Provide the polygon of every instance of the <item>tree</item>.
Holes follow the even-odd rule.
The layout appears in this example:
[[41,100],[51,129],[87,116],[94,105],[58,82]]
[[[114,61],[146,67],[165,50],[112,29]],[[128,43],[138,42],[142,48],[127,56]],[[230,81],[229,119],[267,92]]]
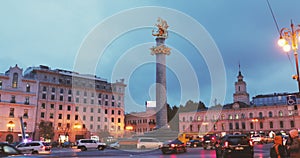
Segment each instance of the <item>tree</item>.
[[52,139],[54,136],[54,127],[52,126],[52,122],[48,121],[41,121],[39,125],[39,131],[40,137],[43,137],[45,139]]

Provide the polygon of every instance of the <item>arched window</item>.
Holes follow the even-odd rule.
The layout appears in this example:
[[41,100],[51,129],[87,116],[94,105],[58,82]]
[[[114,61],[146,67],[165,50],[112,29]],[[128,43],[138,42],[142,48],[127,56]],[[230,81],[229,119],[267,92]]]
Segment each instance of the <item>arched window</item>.
[[228,114],[228,119],[232,119],[233,118],[231,114],[229,116]]
[[225,119],[225,115],[223,113],[221,116],[221,120],[224,120]]
[[281,111],[279,111],[279,117],[282,117],[283,116],[283,112]]
[[263,113],[261,112],[259,112],[259,118],[263,118]]
[[273,117],[273,115],[271,111],[269,111],[269,117]]
[[253,118],[253,113],[249,113],[249,118]]
[[245,114],[243,112],[241,115],[242,120],[243,119],[245,119]]
[[17,88],[18,84],[18,74],[16,73],[13,74],[12,86],[13,88]]
[[30,85],[28,84],[26,84],[26,92],[30,92]]
[[235,119],[239,119],[239,115],[237,114],[235,114]]

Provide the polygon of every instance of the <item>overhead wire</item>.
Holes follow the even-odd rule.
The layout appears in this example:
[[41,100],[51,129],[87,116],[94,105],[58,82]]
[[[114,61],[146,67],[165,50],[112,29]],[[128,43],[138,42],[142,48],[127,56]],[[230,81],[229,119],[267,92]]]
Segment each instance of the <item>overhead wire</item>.
[[[266,0],[270,11],[273,19],[276,26],[276,28],[280,36],[281,36],[280,30],[276,19],[272,8],[269,2],[269,0]],[[293,64],[289,55],[289,53],[286,53],[289,60],[292,68],[294,69],[293,66]]]

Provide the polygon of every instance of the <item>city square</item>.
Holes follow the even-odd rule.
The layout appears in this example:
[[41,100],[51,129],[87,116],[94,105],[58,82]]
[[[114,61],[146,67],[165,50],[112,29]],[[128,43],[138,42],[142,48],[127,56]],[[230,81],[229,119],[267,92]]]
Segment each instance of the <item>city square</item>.
[[[0,12],[4,19],[0,28],[3,35],[0,50],[3,54],[0,61],[0,146],[11,145],[11,149],[26,157],[195,157],[226,157],[235,153],[259,158],[270,157],[270,150],[273,146],[275,137],[279,135],[287,150],[290,145],[288,140],[291,136],[290,131],[300,132],[300,84],[298,60],[298,47],[300,36],[300,20],[295,11],[295,5],[287,7],[280,2],[258,1],[249,2],[225,1],[216,2],[204,1],[192,1],[184,6],[180,0],[160,2],[142,2],[138,1],[124,2],[95,1],[85,2],[75,1],[69,5],[67,1],[57,2],[44,2],[28,0],[14,4],[8,1],[0,2]],[[228,144],[233,137],[240,140],[233,149],[234,144]],[[39,148],[26,148],[35,143]],[[293,3],[300,4],[297,0],[289,0]]]

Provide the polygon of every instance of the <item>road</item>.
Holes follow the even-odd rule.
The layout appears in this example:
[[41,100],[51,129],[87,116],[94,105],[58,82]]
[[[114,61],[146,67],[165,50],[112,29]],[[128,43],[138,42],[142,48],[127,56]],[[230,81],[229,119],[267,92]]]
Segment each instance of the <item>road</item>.
[[[62,148],[64,149],[53,149],[53,151],[51,155],[39,155],[39,157],[57,158],[61,157],[70,158],[77,158],[81,157],[94,158],[98,157],[113,158],[121,157],[142,158],[146,158],[144,157],[151,158],[183,158],[187,157],[192,158],[215,158],[215,151],[213,150],[205,150],[202,148],[188,148],[188,150],[186,153],[172,154],[165,154],[167,155],[162,154],[160,150],[149,150],[145,151],[137,150],[130,150],[130,151],[110,149],[106,149],[102,151],[95,150],[91,150],[85,151],[83,152],[77,149],[71,149],[73,148],[66,149]],[[272,145],[273,144],[266,144],[262,145],[255,145],[255,149],[254,147],[255,153],[254,158],[269,158],[269,150]]]

